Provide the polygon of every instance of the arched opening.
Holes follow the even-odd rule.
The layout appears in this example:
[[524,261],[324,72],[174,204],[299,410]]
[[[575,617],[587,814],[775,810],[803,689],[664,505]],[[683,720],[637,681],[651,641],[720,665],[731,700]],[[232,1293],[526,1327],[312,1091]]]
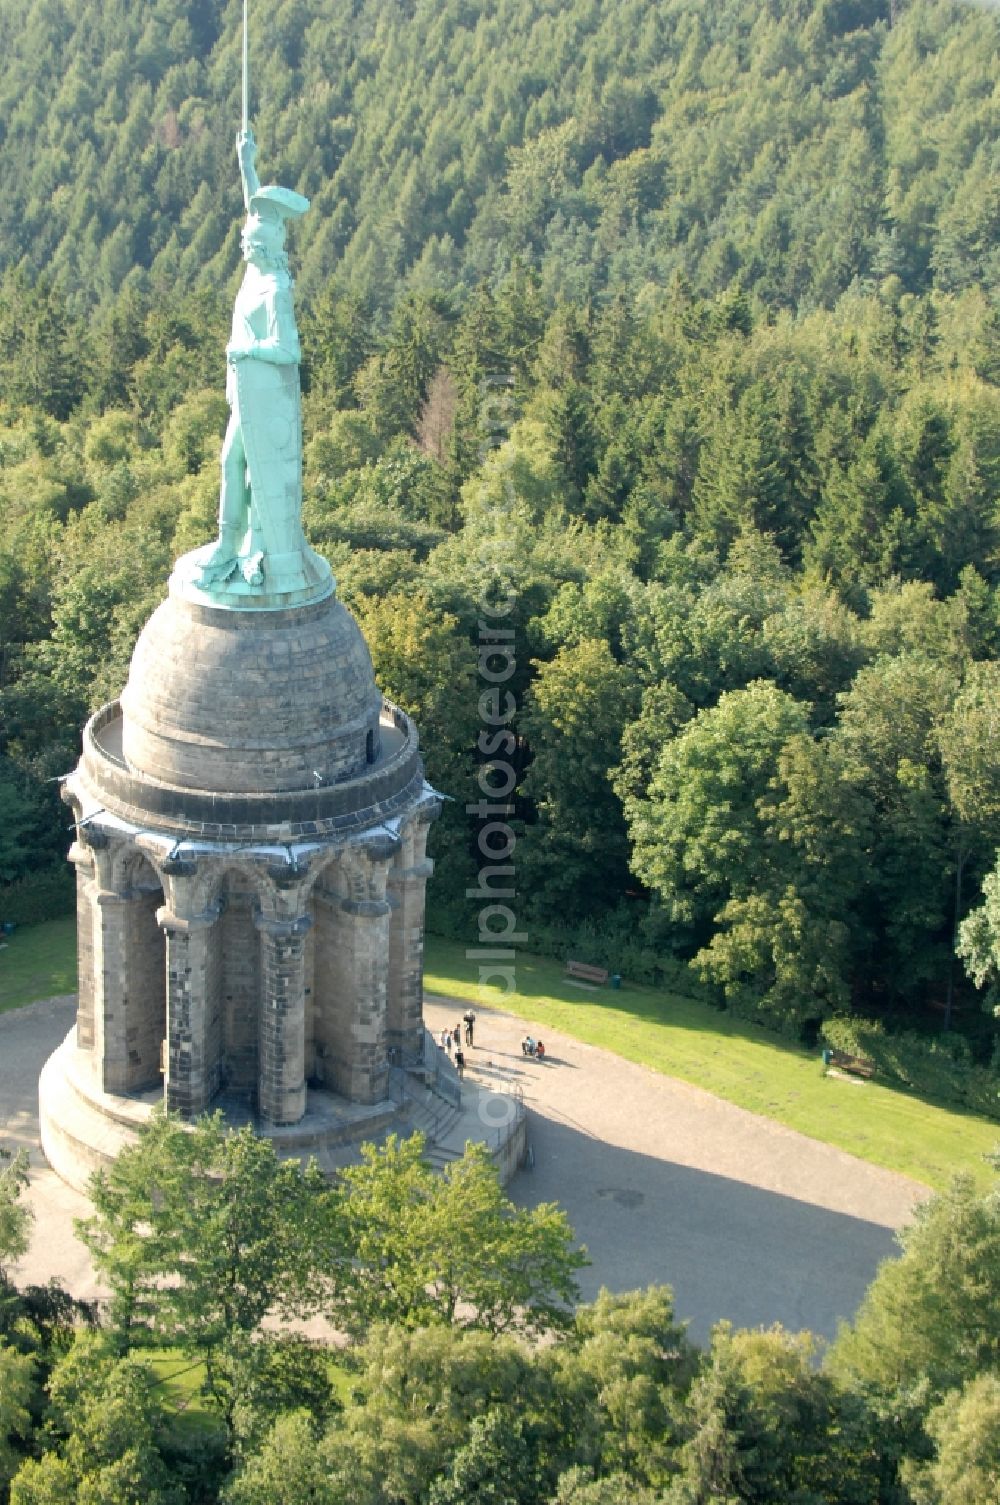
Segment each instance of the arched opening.
[[255,915],[258,905],[258,890],[252,879],[234,867],[224,874],[219,895],[221,908],[218,950],[221,966],[220,990],[221,1050],[220,1090],[223,1095],[256,1108],[259,1056],[259,1022],[261,1002],[261,969],[260,936],[255,924]]
[[[164,1044],[167,1028],[166,967],[165,937],[157,921],[157,911],[164,901],[162,884],[154,868],[142,854],[136,853],[126,864],[122,878],[121,941],[124,950],[123,1037],[116,1040],[110,1017],[105,1023],[105,1081],[109,1086],[117,1075],[125,1092],[141,1092],[161,1085]],[[112,1050],[117,1060],[107,1058]]]
[[340,1086],[337,1069],[343,1045],[339,1023],[345,959],[340,911],[341,899],[338,859],[331,859],[318,874],[311,893],[310,908],[313,924],[308,936],[307,1007],[307,1076],[312,1086],[336,1092]]

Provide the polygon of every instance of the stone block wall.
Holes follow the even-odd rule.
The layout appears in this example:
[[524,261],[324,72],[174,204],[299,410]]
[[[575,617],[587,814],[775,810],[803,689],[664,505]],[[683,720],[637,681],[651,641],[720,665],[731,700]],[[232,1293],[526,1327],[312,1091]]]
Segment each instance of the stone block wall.
[[192,916],[178,916],[163,908],[158,911],[158,919],[167,937],[166,956],[168,1039],[168,1064],[166,1094],[168,1106],[191,1119],[207,1109],[219,1088],[221,1077],[221,970],[215,930],[217,913],[208,912]]
[[262,995],[260,1012],[258,1109],[271,1125],[293,1125],[303,1116],[306,1101],[304,975],[305,936],[313,921],[306,915],[288,919],[258,915],[255,922],[261,934],[262,978]]
[[380,1102],[388,1089],[388,1065],[385,1018],[388,974],[388,922],[391,905],[385,900],[352,900],[326,890],[314,894],[313,907],[316,932],[314,952],[314,1011],[317,1073],[328,1087],[358,1103]]
[[345,917],[351,966],[352,1015],[351,1086],[348,1095],[356,1102],[375,1102],[384,1098],[388,1090],[388,1051],[386,1031],[390,903],[386,898],[359,901],[344,900],[341,907]]
[[304,996],[305,1014],[304,1031],[305,1073],[307,1084],[316,1086],[319,1082],[316,1041],[315,976],[315,916],[314,922],[305,939],[304,964]]
[[312,906],[313,922],[313,1046],[315,1075],[328,1090],[346,1093],[351,1077],[344,1064],[353,1042],[343,1002],[352,983],[345,951],[347,931],[341,909],[341,896],[324,888],[314,890]]
[[205,1109],[221,1089],[223,1076],[224,1029],[224,1002],[223,998],[226,954],[221,943],[221,915],[209,928],[206,935],[205,976],[205,1039],[204,1043]]
[[128,1091],[127,1015],[129,998],[127,935],[127,897],[114,891],[96,888],[94,892],[94,985],[95,1053],[98,1079],[105,1092],[123,1093]]

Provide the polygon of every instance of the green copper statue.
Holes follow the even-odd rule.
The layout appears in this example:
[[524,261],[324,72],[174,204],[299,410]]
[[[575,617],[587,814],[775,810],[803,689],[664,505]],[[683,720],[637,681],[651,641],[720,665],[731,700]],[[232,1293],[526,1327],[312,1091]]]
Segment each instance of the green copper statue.
[[[223,606],[277,608],[323,597],[334,588],[329,566],[307,545],[301,526],[302,454],[299,366],[301,355],[285,246],[285,222],[309,209],[309,200],[278,185],[261,187],[255,170],[256,144],[244,114],[244,124],[236,144],[247,216],[241,239],[247,268],[234,305],[231,337],[227,349],[227,397],[232,411],[221,454],[221,487],[218,541],[181,558],[175,569],[175,584],[185,596]],[[244,111],[246,96],[246,71],[244,62]]]

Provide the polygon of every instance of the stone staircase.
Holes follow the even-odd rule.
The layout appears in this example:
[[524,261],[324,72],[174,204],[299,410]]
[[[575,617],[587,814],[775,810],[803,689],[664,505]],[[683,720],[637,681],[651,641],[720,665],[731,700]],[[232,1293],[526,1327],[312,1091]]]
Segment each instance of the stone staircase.
[[422,1086],[411,1078],[404,1108],[405,1120],[410,1132],[418,1131],[424,1135],[426,1142],[426,1157],[435,1168],[441,1169],[461,1156],[464,1148],[464,1139],[456,1132],[464,1116],[463,1107],[449,1103],[428,1087]]

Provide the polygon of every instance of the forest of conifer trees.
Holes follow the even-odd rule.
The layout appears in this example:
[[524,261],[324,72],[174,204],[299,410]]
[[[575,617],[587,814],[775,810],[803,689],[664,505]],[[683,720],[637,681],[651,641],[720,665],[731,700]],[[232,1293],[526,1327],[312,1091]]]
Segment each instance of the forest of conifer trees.
[[[939,0],[436,0],[276,0],[254,23],[254,109],[263,173],[313,199],[291,247],[304,352],[305,524],[369,641],[381,687],[417,719],[429,778],[452,799],[435,831],[429,926],[466,941],[475,939],[476,826],[465,808],[490,757],[479,749],[477,626],[485,549],[517,597],[509,730],[518,918],[531,947],[684,989],[793,1038],[862,1050],[928,1093],[998,1116],[1000,932],[1000,17],[994,7]],[[687,1341],[666,1290],[605,1298],[560,1319],[551,1345],[446,1322],[426,1300],[441,1249],[403,1244],[400,1264],[429,1274],[413,1304],[352,1309],[365,1268],[357,1229],[334,1228],[354,1344],[339,1390],[315,1355],[226,1323],[208,1420],[177,1435],[141,1350],[156,1338],[205,1358],[175,1297],[156,1304],[166,1265],[149,1265],[143,1320],[74,1339],[78,1311],[56,1290],[17,1293],[1,1270],[23,1250],[23,1163],[0,1164],[0,1487],[19,1505],[327,1502],[331,1505],[698,1505],[705,1501],[985,1505],[998,1480],[997,1200],[961,1183],[922,1213],[821,1368],[808,1335],[717,1331],[703,1353]],[[69,910],[66,814],[57,797],[89,711],[120,692],[138,631],[163,594],[173,558],[214,535],[229,307],[239,270],[239,0],[0,0],[0,917],[26,923]],[[424,1213],[435,1197],[412,1144],[374,1189]],[[305,1223],[296,1279],[330,1279],[329,1249]],[[156,1225],[139,1180],[123,1188],[122,1227]],[[491,1230],[521,1227],[480,1177]],[[293,1259],[278,1235],[254,1246],[269,1270]]]
[[[518,901],[536,948],[576,943],[636,979],[697,981],[713,998],[806,1038],[833,1014],[933,1032],[958,1020],[954,1049],[989,1067],[995,1044],[989,991],[1000,924],[996,774],[1000,408],[995,235],[996,14],[942,3],[689,6],[552,7],[512,0],[498,11],[363,4],[351,17],[297,0],[261,18],[260,133],[267,170],[311,192],[315,204],[294,247],[305,358],[306,524],[370,641],[382,687],[418,717],[431,778],[455,799],[438,831],[432,925],[465,936],[476,843],[462,804],[476,774],[476,605],[484,540],[493,528],[518,595],[515,748]],[[121,688],[136,633],[162,592],[173,557],[211,535],[224,408],[223,352],[239,219],[232,131],[238,7],[201,4],[26,6],[3,0],[12,46],[0,70],[5,225],[0,237],[0,772],[0,872],[10,912],[29,917],[65,903],[64,826],[52,781],[72,765],[86,713]],[[484,382],[504,390],[501,430],[483,426]],[[498,525],[495,498],[516,497]]]

